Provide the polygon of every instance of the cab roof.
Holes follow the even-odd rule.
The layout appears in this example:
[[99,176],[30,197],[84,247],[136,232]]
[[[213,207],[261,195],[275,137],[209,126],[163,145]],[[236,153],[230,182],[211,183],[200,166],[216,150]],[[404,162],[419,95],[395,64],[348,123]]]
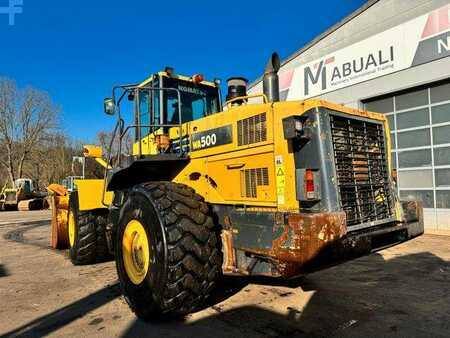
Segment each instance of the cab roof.
[[[156,75],[165,77],[170,78],[179,79],[184,81],[193,82],[192,77],[182,76],[184,75],[175,74],[169,75],[166,71],[162,71],[152,75],[148,78],[139,84],[138,87],[143,87],[152,81]],[[200,82],[200,84],[212,87],[217,87],[217,86],[214,82],[206,81],[205,80]]]

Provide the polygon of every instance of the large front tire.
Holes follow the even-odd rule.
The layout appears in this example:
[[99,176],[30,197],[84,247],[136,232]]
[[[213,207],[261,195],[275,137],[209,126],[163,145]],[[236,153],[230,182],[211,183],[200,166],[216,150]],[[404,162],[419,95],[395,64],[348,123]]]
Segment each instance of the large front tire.
[[91,264],[104,261],[109,258],[109,254],[106,235],[106,228],[107,210],[100,209],[85,211],[79,211],[78,194],[76,191],[70,194],[69,202],[68,221],[69,255],[71,262],[75,265],[82,265]]
[[187,186],[170,182],[154,182],[135,186],[130,192],[121,212],[116,239],[116,264],[122,291],[128,303],[137,316],[145,320],[156,320],[166,317],[181,316],[199,309],[203,305],[210,294],[220,273],[222,258],[215,226],[207,205],[200,196]]

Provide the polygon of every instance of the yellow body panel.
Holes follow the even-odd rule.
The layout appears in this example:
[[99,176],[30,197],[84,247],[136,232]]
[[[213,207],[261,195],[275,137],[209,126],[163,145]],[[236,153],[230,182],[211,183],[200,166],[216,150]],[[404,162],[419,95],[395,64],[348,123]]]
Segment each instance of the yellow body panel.
[[[377,120],[384,122],[388,132],[387,122],[383,114],[357,110],[319,100],[298,101],[235,106],[224,112],[214,114],[198,120],[183,124],[182,129],[182,135],[192,135],[196,133],[230,125],[232,130],[232,142],[227,144],[215,147],[193,151],[189,155],[191,159],[189,163],[175,178],[175,182],[186,184],[192,187],[210,203],[227,204],[244,204],[249,206],[274,207],[281,211],[298,211],[299,205],[296,197],[295,166],[292,151],[289,147],[289,142],[284,139],[282,122],[283,118],[294,115],[300,115],[307,111],[316,107],[323,107],[350,114]],[[238,146],[237,137],[237,121],[257,115],[266,112],[267,137],[265,141],[246,145]],[[245,169],[254,169],[257,168],[268,168],[269,185],[265,186],[257,186],[257,198],[242,197],[240,188],[241,182],[241,171]],[[148,155],[157,154],[154,134],[152,134],[141,139],[142,155]],[[180,128],[170,128],[169,135],[172,140],[179,138]],[[134,143],[133,154],[138,154],[138,143]],[[200,174],[198,178],[192,179],[191,174]],[[389,131],[386,137],[389,142]],[[391,143],[387,142],[388,148]]]
[[92,145],[84,145],[83,148],[83,154],[85,157],[102,158],[103,154],[102,149],[100,146]]
[[[386,144],[390,169],[390,131],[384,114],[354,109],[321,100],[306,100],[232,106],[226,111],[211,115],[182,125],[182,136],[190,135],[192,143],[192,135],[217,128],[231,126],[232,134],[232,142],[227,144],[204,149],[194,150],[198,144],[191,144],[190,161],[184,169],[175,177],[174,181],[191,186],[210,203],[240,205],[257,208],[262,207],[287,212],[299,212],[299,202],[296,195],[296,187],[295,166],[293,152],[288,141],[284,139],[284,134],[282,120],[287,117],[295,115],[299,116],[312,109],[322,107],[348,114],[383,122],[386,133]],[[266,114],[267,137],[265,141],[246,145],[238,146],[238,138],[237,121],[251,117],[262,113]],[[246,197],[241,194],[242,175],[241,170],[267,167],[269,184],[257,187],[256,197]],[[142,145],[142,155],[148,155],[157,153],[153,134],[141,139]],[[169,133],[170,139],[175,140],[179,138],[180,128],[170,128]],[[137,153],[137,142],[134,149]]]
[[[79,205],[79,210],[83,211],[97,209],[102,208],[106,208],[102,201],[103,194],[104,188],[104,179],[80,179],[74,181],[77,188],[78,193]],[[105,192],[105,204],[109,205],[112,202],[113,194],[112,192]]]

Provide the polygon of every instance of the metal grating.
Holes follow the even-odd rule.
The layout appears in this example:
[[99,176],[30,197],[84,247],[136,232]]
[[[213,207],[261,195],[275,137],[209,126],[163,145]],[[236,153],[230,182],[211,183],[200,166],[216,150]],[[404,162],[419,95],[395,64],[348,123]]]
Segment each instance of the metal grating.
[[267,139],[266,114],[267,113],[262,113],[239,121],[237,122],[238,132],[238,146],[251,144],[266,141]]
[[256,168],[254,169],[246,169],[240,171],[241,179],[241,197],[253,198],[257,198],[257,186],[265,186],[269,185],[268,168]]
[[386,155],[384,132],[382,124],[353,119],[334,115],[330,115],[331,131],[337,177],[337,182],[343,209],[346,213],[348,226],[391,218],[393,214],[393,203],[389,179]]

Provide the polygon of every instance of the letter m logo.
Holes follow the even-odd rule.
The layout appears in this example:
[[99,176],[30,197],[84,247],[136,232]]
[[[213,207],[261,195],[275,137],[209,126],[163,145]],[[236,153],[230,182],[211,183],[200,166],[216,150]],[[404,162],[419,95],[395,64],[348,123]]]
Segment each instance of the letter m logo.
[[304,68],[304,95],[308,97],[310,90],[310,84],[315,85],[319,82],[320,79],[321,83],[321,89],[324,90],[326,89],[326,67],[324,66],[324,62],[323,60],[319,62],[321,63],[316,64],[315,69],[315,73],[313,73],[313,72],[309,66]]

